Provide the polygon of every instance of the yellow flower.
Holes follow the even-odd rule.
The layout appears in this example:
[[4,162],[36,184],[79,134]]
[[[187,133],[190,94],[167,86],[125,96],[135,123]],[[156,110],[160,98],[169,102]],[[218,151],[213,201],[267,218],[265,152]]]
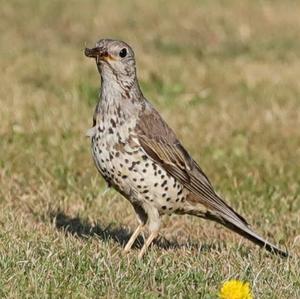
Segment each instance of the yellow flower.
[[226,282],[225,282],[222,287],[219,294],[220,299],[253,299],[249,285],[249,283],[240,281],[238,280],[230,280]]

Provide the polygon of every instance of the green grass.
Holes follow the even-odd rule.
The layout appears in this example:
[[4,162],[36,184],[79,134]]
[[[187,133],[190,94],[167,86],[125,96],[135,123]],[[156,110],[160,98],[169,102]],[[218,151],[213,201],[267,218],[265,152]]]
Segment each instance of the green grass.
[[[9,298],[144,298],[215,298],[223,282],[232,278],[249,281],[256,298],[300,298],[300,173],[299,169],[300,153],[300,63],[299,4],[295,1],[205,1],[168,2],[160,1],[20,1],[1,1],[0,66],[2,70],[0,100],[0,297]],[[85,130],[91,126],[94,106],[97,100],[99,81],[95,65],[83,56],[83,48],[103,37],[121,38],[133,46],[137,57],[138,73],[145,96],[152,101],[211,179],[219,193],[252,224],[259,233],[283,247],[287,247],[293,256],[286,261],[270,255],[216,224],[185,216],[166,217],[163,221],[162,238],[153,245],[143,261],[137,261],[137,254],[142,242],[142,237],[127,256],[122,253],[123,247],[137,224],[133,210],[128,202],[113,190],[107,191],[91,160],[89,140],[85,136]]]

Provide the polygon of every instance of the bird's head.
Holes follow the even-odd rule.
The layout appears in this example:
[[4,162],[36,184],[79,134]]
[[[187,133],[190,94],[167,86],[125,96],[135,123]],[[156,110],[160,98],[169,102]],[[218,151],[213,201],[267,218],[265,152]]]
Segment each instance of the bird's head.
[[135,80],[136,73],[135,66],[135,62],[134,53],[130,46],[123,41],[107,39],[102,39],[97,42],[95,48],[85,48],[85,55],[91,58],[95,58],[96,63],[103,80],[115,80],[123,82],[130,82]]

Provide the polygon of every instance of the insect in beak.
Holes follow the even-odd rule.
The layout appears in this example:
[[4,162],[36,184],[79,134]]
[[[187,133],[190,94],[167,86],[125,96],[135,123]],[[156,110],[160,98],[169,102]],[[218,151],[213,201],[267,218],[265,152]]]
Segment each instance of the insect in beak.
[[90,58],[95,58],[97,64],[99,63],[101,59],[108,56],[106,51],[103,50],[105,49],[98,47],[94,47],[96,48],[85,48],[85,52],[84,50],[85,56],[86,56]]

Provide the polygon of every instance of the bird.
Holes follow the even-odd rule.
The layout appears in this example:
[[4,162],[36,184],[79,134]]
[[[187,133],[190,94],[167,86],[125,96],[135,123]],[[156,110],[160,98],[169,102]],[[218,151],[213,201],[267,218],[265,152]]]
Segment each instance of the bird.
[[93,47],[83,50],[86,57],[95,59],[101,82],[99,99],[93,115],[93,126],[86,132],[91,141],[91,151],[95,166],[109,186],[114,188],[130,202],[137,216],[138,225],[125,246],[124,252],[129,252],[136,239],[147,226],[149,233],[137,257],[142,258],[153,241],[159,234],[162,216],[174,214],[188,214],[219,223],[263,248],[272,253],[284,257],[288,257],[288,252],[279,248],[263,238],[253,230],[244,217],[240,215],[218,195],[208,177],[178,139],[176,135],[152,104],[144,97],[139,84],[137,76],[135,54],[132,48],[124,41],[109,39],[100,39]]

